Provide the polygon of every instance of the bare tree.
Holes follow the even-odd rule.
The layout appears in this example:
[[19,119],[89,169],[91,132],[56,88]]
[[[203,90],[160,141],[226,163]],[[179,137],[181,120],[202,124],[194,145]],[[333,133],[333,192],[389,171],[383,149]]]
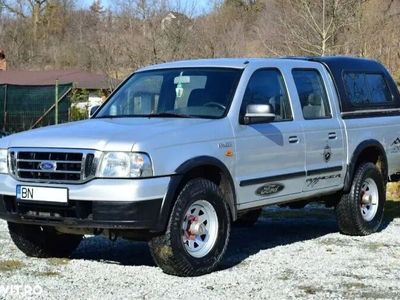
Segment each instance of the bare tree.
[[[276,4],[279,8],[280,16],[277,21],[279,31],[282,32],[282,37],[284,41],[284,49],[289,49],[290,54],[323,55],[329,54],[337,51],[344,45],[338,44],[337,37],[343,30],[354,22],[353,17],[356,0],[321,0],[317,1],[311,0],[276,0]],[[258,32],[262,35],[263,28],[258,26]],[[276,49],[277,54],[281,52],[281,49]]]
[[10,12],[20,17],[25,18],[32,18],[32,28],[33,40],[37,42],[38,34],[38,27],[41,21],[41,19],[48,3],[48,0],[19,0],[13,1],[1,0],[3,6]]
[[51,68],[78,68],[106,73],[113,77],[122,78],[134,69],[149,64],[171,60],[191,58],[278,55],[319,55],[342,54],[366,56],[381,60],[390,70],[400,74],[400,35],[400,0],[212,0],[207,12],[199,13],[195,1],[171,0],[114,0],[110,9],[100,0],[92,0],[93,5],[88,9],[74,4],[80,2],[73,0],[0,0],[0,45],[8,54],[10,68],[42,69]]

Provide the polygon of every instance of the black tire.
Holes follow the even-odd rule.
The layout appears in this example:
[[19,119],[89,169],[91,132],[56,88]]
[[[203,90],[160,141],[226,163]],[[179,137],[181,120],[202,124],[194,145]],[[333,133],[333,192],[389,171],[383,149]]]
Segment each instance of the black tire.
[[247,227],[254,226],[260,216],[262,212],[262,209],[257,209],[244,213],[244,214],[239,216],[239,217],[235,222],[234,224],[240,226]]
[[[363,236],[371,234],[379,230],[382,222],[385,202],[386,200],[386,190],[384,180],[382,175],[374,163],[362,163],[355,172],[350,192],[347,194],[343,194],[339,202],[336,207],[336,212],[339,228],[341,233],[354,236]],[[378,192],[377,210],[373,218],[369,221],[365,220],[361,211],[362,189],[364,183],[367,179],[371,179],[376,184]]]
[[54,228],[35,225],[20,224],[8,222],[9,231],[11,238],[18,249],[22,251],[26,255],[30,257],[46,258],[53,257],[59,258],[70,257],[73,252],[79,245],[83,237],[82,235],[62,234],[57,232]]
[[[165,273],[178,276],[197,276],[209,273],[215,270],[222,259],[227,247],[229,239],[231,226],[231,219],[228,205],[217,185],[207,179],[197,178],[189,181],[184,187],[179,194],[172,210],[166,232],[162,235],[152,238],[149,243],[151,253],[156,263]],[[182,229],[183,222],[187,219],[186,213],[194,202],[204,200],[210,204],[214,208],[217,218],[218,226],[215,243],[205,256],[198,258],[191,255],[185,248],[182,236],[184,233]]]

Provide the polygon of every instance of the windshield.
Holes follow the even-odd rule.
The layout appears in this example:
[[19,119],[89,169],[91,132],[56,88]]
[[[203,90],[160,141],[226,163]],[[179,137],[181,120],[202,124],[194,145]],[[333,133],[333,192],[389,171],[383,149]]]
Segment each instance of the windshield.
[[234,93],[241,74],[241,70],[230,69],[226,68],[184,68],[180,69],[170,69],[140,72],[135,74],[125,82],[107,102],[97,114],[95,118],[134,117],[178,117],[219,118],[223,117],[229,108]]

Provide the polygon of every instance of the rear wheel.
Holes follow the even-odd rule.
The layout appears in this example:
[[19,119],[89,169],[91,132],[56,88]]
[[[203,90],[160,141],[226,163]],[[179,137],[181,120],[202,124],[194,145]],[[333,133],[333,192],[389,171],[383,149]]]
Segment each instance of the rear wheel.
[[165,234],[153,238],[149,243],[150,249],[153,257],[158,266],[162,268],[165,273],[180,276],[197,276],[211,272],[216,269],[224,254],[228,243],[230,231],[230,215],[228,206],[222,194],[217,185],[208,180],[199,178],[189,181],[181,191],[174,205]]
[[75,235],[58,233],[54,228],[35,225],[18,224],[9,222],[8,225],[10,236],[17,248],[28,256],[33,257],[47,258],[50,257],[69,257],[72,253],[79,245],[83,237],[82,235]]
[[376,232],[380,227],[383,217],[384,205],[386,200],[384,179],[375,164],[371,163],[363,163],[357,169],[354,177],[350,192],[342,196],[336,208],[336,212],[340,231],[345,234],[352,235],[367,235]]

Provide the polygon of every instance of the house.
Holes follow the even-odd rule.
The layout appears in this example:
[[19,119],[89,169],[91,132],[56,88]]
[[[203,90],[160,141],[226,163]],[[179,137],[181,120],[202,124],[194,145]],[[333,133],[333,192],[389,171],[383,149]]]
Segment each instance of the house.
[[167,13],[165,17],[162,18],[161,23],[161,30],[165,30],[175,25],[179,26],[183,26],[186,25],[191,26],[192,21],[189,17],[184,14],[172,11]]

